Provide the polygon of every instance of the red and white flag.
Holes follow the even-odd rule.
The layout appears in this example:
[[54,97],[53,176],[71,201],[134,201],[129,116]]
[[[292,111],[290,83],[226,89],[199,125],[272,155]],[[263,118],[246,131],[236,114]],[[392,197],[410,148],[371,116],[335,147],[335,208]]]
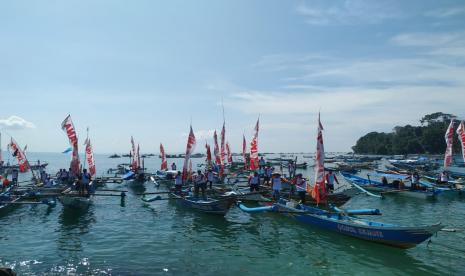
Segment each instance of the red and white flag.
[[166,158],[165,151],[163,146],[160,142],[160,148],[161,164],[161,170],[168,170],[168,164]]
[[446,145],[446,149],[444,161],[444,169],[448,169],[446,168],[451,164],[452,160],[452,148],[453,144],[454,128],[453,130],[454,125],[454,121],[452,119],[446,132],[445,137]]
[[90,139],[88,138],[87,137],[85,144],[86,148],[85,149],[85,155],[89,170],[89,174],[92,176],[95,176],[96,174],[96,168],[94,160],[93,151]]
[[250,157],[250,170],[257,170],[259,167],[258,145],[259,122],[259,118],[256,123],[254,136],[253,137],[251,142]]
[[221,159],[219,151],[218,140],[216,130],[214,132],[214,148],[215,162],[217,165],[221,165]]
[[67,135],[69,139],[69,142],[73,150],[72,153],[72,157],[70,167],[71,167],[71,171],[76,175],[80,172],[80,164],[78,150],[78,138],[75,129],[74,125],[70,116],[69,114],[64,120],[61,125],[62,129]]
[[190,126],[190,130],[187,142],[186,151],[183,169],[183,182],[185,182],[187,180],[188,176],[188,167],[190,158],[195,148],[196,143],[196,139],[193,131],[192,126]]
[[206,148],[207,161],[210,162],[212,161],[212,157],[210,145],[209,146],[206,142],[205,146]]
[[[316,201],[318,205],[323,194],[324,197],[326,193],[325,188],[325,181],[324,160],[325,156],[324,151],[324,147],[322,131],[324,130],[320,120],[320,113],[318,116],[318,122],[317,141],[315,161],[315,177],[313,189],[312,190],[309,184],[307,187],[308,191]],[[321,190],[321,195],[320,193]]]
[[10,147],[13,153],[13,156],[15,156],[18,162],[20,172],[27,172],[29,168],[29,165],[25,154],[17,143],[13,138],[11,138]]
[[461,121],[461,122],[458,128],[457,129],[457,133],[459,137],[460,142],[462,149],[462,156],[465,163],[465,130],[464,121]]
[[224,165],[226,160],[226,156],[225,149],[226,151],[225,144],[225,123],[224,121],[221,133],[221,164]]
[[228,141],[226,144],[226,150],[228,162],[229,164],[233,164],[231,163],[233,162],[232,155],[231,151],[230,146]]
[[247,170],[248,166],[246,157],[246,153],[247,149],[245,135],[243,135],[242,153],[242,155],[244,162],[244,168],[246,168]]

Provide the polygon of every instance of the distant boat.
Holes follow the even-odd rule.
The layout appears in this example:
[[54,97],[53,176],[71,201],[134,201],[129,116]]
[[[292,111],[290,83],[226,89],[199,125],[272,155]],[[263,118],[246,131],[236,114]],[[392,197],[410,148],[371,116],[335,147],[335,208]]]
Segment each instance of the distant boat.
[[121,158],[121,156],[117,154],[112,154],[114,155],[110,155],[109,158]]

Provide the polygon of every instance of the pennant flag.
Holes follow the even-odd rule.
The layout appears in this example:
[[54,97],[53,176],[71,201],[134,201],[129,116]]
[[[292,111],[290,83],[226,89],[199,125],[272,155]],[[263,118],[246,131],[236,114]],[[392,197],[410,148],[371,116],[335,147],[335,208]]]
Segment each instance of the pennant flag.
[[0,135],[0,164],[1,164],[3,160],[2,153],[1,137],[1,132]]
[[459,137],[459,140],[461,145],[462,151],[462,156],[465,164],[465,130],[464,121],[461,121],[461,122],[458,128],[457,129],[457,133]]
[[214,148],[215,162],[217,165],[221,165],[221,159],[219,151],[218,140],[216,130],[214,132]]
[[72,155],[70,167],[72,172],[76,175],[79,173],[80,169],[80,164],[78,150],[78,138],[75,129],[74,125],[70,116],[69,114],[64,120],[61,125],[62,129],[67,135],[69,139],[70,146],[72,147]]
[[168,164],[166,159],[165,152],[163,145],[160,142],[160,150],[161,162],[162,160],[161,165],[161,170],[168,170]]
[[242,155],[244,162],[244,168],[247,169],[248,167],[246,155],[247,148],[246,146],[246,142],[245,135],[243,135],[243,140],[242,151]]
[[66,149],[61,153],[66,154],[72,152],[72,148],[70,147]]
[[445,135],[446,147],[446,149],[444,161],[444,169],[448,169],[446,168],[451,164],[452,160],[452,153],[453,139],[454,133],[453,126],[454,128],[454,123],[453,119],[452,119],[448,128]]
[[250,155],[250,170],[257,170],[259,167],[258,145],[259,122],[259,118],[256,123],[254,136],[253,136],[251,144]]
[[96,168],[94,160],[93,151],[90,139],[88,137],[85,142],[85,147],[86,145],[85,151],[85,155],[89,170],[89,174],[92,176],[95,176],[96,174]]
[[312,197],[316,200],[317,204],[319,204],[321,197],[326,195],[325,186],[325,181],[324,160],[325,156],[324,152],[324,148],[322,131],[324,130],[320,120],[320,113],[318,116],[317,146],[316,148],[315,165],[315,183],[312,191],[310,187],[306,188],[311,191]]
[[233,164],[231,163],[233,162],[232,155],[231,151],[230,146],[228,141],[226,144],[226,150],[228,162],[229,164]]
[[225,163],[225,156],[226,158],[225,149],[225,123],[224,121],[221,133],[221,164],[224,165]]
[[195,148],[196,143],[196,139],[193,131],[192,126],[190,126],[190,130],[187,142],[186,151],[183,169],[183,181],[184,183],[187,181],[188,177],[188,167],[190,158]]
[[205,144],[207,156],[205,157],[207,157],[207,161],[210,163],[212,160],[212,156],[211,152],[210,145],[208,145],[207,143]]
[[11,137],[10,147],[13,153],[13,156],[15,156],[18,162],[20,172],[27,172],[29,168],[29,165],[25,154],[21,149],[15,140]]

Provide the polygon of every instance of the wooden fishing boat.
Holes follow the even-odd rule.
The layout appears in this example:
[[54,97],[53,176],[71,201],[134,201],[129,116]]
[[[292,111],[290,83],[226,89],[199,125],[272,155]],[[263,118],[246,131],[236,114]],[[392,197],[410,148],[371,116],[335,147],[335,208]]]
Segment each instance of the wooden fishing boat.
[[[291,202],[280,199],[280,202],[266,207],[249,208],[241,204],[239,207],[242,211],[251,213],[262,212],[274,212],[284,214],[299,221],[322,229],[331,231],[355,238],[388,245],[401,248],[411,248],[427,240],[444,227],[441,223],[424,226],[414,227],[409,227],[373,221],[360,218],[346,212],[331,212],[317,208],[307,206],[300,204],[295,205]],[[363,210],[358,210],[354,213],[359,215],[366,214],[374,214],[369,211]]]
[[[402,188],[395,187],[390,184],[386,185],[381,182],[369,179],[364,178],[354,175],[342,172],[340,173],[348,183],[357,185],[368,191],[378,192],[384,195],[396,195],[409,197],[414,198],[423,199],[434,198],[438,196],[443,190],[425,187],[423,189],[409,189],[408,187]],[[393,175],[391,176],[397,179],[405,179],[407,176],[399,175]]]
[[215,214],[224,216],[228,212],[231,207],[236,201],[236,197],[228,197],[221,199],[215,199],[209,198],[203,199],[190,196],[182,196],[172,193],[171,192],[170,197],[175,200],[178,205],[191,209],[202,212],[210,214]]
[[0,213],[2,213],[6,212],[10,210],[14,207],[16,202],[18,202],[21,198],[21,196],[17,195],[14,194],[14,189],[11,187],[10,187],[4,192],[0,193]]
[[73,189],[69,188],[68,189],[62,192],[60,196],[58,196],[58,200],[62,203],[64,207],[75,208],[79,208],[83,209],[88,208],[91,204],[92,202],[91,195],[87,193],[83,194],[79,193],[79,191],[71,190]]

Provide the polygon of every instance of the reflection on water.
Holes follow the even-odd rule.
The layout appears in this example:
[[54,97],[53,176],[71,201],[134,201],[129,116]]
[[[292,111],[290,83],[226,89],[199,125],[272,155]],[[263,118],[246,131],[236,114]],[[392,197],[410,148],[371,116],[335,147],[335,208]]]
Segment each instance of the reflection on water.
[[62,250],[67,251],[82,251],[83,243],[83,235],[89,233],[90,229],[90,225],[96,222],[94,215],[94,206],[90,206],[89,208],[72,208],[64,207],[58,219],[60,227],[58,231],[60,235],[59,236],[57,241],[57,245],[60,251]]

